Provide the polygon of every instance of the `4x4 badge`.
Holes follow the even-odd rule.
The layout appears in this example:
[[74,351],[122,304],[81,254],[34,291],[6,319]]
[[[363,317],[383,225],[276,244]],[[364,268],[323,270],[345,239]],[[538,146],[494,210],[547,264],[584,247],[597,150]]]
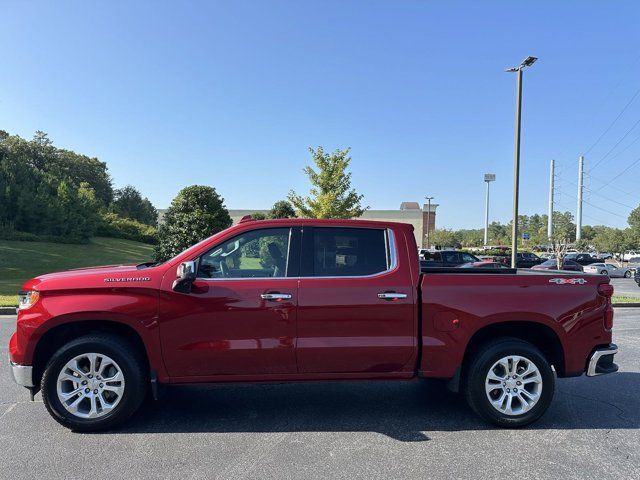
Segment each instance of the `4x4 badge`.
[[556,283],[557,285],[568,284],[578,284],[582,285],[587,283],[587,280],[583,278],[553,278],[549,280],[549,283]]

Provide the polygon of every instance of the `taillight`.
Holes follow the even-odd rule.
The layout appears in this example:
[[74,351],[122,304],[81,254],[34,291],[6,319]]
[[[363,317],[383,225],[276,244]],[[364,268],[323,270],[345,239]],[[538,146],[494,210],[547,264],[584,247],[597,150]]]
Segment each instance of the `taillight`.
[[598,286],[598,293],[606,297],[610,298],[613,296],[614,290],[614,289],[613,285],[604,283]]
[[600,284],[598,287],[598,293],[606,298],[607,302],[603,323],[606,330],[611,330],[613,327],[613,321],[614,311],[611,302],[611,298],[614,292],[614,287],[610,284]]

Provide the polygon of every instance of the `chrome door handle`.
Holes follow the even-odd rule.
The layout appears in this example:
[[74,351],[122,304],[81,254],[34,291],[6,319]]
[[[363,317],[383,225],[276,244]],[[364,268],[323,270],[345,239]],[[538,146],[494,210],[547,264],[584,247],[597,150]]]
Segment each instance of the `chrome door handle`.
[[381,293],[378,293],[378,298],[381,299],[388,300],[403,299],[407,298],[407,294],[402,293],[390,292],[385,292]]
[[276,300],[274,301],[283,300],[287,300],[292,298],[292,295],[287,293],[267,293],[265,294],[261,294],[260,297],[265,300]]

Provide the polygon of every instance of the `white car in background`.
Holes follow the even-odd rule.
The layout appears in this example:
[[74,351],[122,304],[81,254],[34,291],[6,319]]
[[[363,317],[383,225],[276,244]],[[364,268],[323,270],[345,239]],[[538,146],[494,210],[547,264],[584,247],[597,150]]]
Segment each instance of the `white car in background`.
[[616,256],[617,259],[623,261],[629,261],[631,258],[640,256],[640,252],[637,252],[633,250],[631,250],[623,253],[622,255],[618,254]]
[[633,274],[633,269],[628,267],[618,267],[612,264],[598,263],[592,263],[594,264],[587,265],[582,268],[585,273],[590,273],[607,275],[612,278],[631,278]]
[[633,257],[628,260],[628,265],[630,268],[637,269],[640,264],[640,257]]

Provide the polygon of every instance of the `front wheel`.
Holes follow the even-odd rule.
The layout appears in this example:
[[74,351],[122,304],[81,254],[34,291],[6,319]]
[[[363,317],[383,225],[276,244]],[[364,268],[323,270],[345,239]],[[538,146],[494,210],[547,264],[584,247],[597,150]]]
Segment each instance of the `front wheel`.
[[631,278],[631,271],[626,271],[624,275],[625,278]]
[[516,339],[503,339],[489,343],[475,355],[466,371],[465,380],[465,395],[469,404],[478,415],[495,425],[511,428],[523,427],[539,419],[548,408],[554,395],[555,383],[554,373],[548,361],[540,351],[530,343]]
[[64,345],[53,355],[46,368],[41,381],[41,388],[45,406],[54,419],[64,426],[76,431],[96,431],[115,427],[125,421],[138,409],[146,393],[146,375],[142,358],[128,342],[111,335],[96,334],[80,337]]
[[603,275],[608,275],[608,271],[607,270],[603,270],[599,273]]

